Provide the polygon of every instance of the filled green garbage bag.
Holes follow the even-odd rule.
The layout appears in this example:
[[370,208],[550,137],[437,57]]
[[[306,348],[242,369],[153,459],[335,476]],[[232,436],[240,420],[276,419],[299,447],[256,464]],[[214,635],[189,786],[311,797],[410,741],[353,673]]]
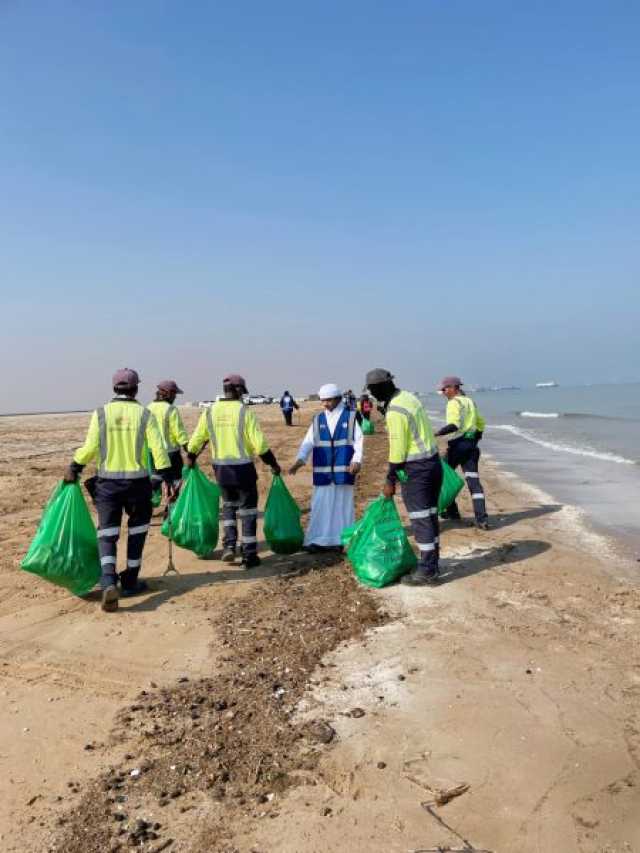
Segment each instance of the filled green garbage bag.
[[46,505],[39,525],[26,555],[21,563],[21,568],[38,575],[80,596],[87,594],[97,583],[101,575],[96,529],[79,484],[60,481]]
[[[162,499],[162,485],[152,489],[152,498],[151,496],[152,507],[156,508],[160,506]],[[153,462],[152,453],[147,447],[145,451],[146,455],[146,466],[153,484],[153,476],[156,472]]]
[[300,520],[301,510],[281,477],[276,475],[273,479],[266,503],[264,517],[264,534],[270,549],[278,554],[291,554],[301,549],[304,539],[304,534]]
[[171,506],[169,514],[162,525],[161,532],[179,546],[192,551],[200,557],[205,557],[217,547],[219,529],[219,512],[220,488],[208,478],[195,463],[192,468],[187,468],[183,478],[182,488],[176,502]]
[[363,418],[362,421],[361,428],[364,435],[371,435],[375,433],[375,427],[373,421]]
[[349,560],[352,564],[356,576],[363,584],[377,588],[383,587],[395,582],[402,576],[416,567],[417,559],[411,547],[394,502],[381,497],[371,503],[360,520],[356,524],[344,529],[342,536],[342,542]]
[[438,500],[438,510],[440,514],[446,511],[453,502],[464,485],[464,481],[448,463],[441,459],[441,463],[443,471],[443,478]]

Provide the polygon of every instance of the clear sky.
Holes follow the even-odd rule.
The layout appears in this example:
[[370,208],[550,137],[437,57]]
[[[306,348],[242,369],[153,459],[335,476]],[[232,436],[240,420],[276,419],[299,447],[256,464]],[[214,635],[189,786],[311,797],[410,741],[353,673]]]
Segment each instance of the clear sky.
[[135,366],[142,374],[145,400],[160,377],[175,377],[192,400],[213,395],[226,372],[243,372],[253,392],[308,391],[329,380],[359,388],[370,366],[388,366],[407,389],[428,389],[444,373],[458,372],[470,383],[530,383],[551,377],[563,383],[640,378],[638,360],[640,208],[640,5],[629,0],[450,0],[267,2],[0,0],[0,281],[2,308],[0,411],[92,406],[109,396],[111,372],[119,366]]

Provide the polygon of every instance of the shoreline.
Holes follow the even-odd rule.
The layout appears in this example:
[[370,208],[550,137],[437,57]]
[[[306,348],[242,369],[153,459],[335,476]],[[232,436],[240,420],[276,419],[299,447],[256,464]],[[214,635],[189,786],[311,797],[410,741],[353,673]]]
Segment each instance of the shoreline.
[[[585,551],[585,544],[589,545],[589,554],[598,554],[597,558],[607,567],[607,560],[617,560],[616,571],[621,569],[627,579],[636,583],[640,582],[640,571],[638,564],[636,537],[632,534],[627,535],[604,524],[598,524],[589,514],[588,510],[573,503],[564,503],[540,486],[526,479],[520,474],[509,469],[509,463],[498,459],[494,453],[485,452],[481,460],[481,465],[486,462],[498,476],[506,478],[516,486],[525,499],[561,505],[561,517],[565,525],[565,530],[577,549]],[[616,573],[609,569],[613,578],[620,578]]]

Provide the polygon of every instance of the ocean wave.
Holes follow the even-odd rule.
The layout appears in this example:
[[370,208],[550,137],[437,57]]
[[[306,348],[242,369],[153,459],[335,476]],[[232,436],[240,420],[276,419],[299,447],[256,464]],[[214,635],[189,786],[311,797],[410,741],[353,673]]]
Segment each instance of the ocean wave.
[[525,411],[518,411],[514,413],[519,417],[534,418],[556,418],[579,419],[587,419],[613,421],[636,422],[640,419],[629,417],[617,416],[578,412],[547,412]]
[[562,414],[562,417],[576,419],[591,419],[611,421],[637,422],[640,419],[632,417],[618,416],[576,412],[568,412]]
[[508,424],[489,425],[490,430],[496,429],[506,431],[527,441],[557,452],[563,452],[572,454],[620,464],[638,464],[633,460],[629,459],[614,453],[597,451],[590,448],[574,446],[546,440],[518,427]]

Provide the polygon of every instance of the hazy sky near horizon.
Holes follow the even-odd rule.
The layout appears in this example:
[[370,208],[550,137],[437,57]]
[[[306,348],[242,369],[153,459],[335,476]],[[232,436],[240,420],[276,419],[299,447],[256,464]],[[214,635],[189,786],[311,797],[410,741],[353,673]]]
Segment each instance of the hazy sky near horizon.
[[222,3],[151,0],[96,2],[0,0],[0,282],[2,309],[0,412],[91,406],[109,396],[112,370],[127,364],[141,371],[145,399],[161,377],[175,377],[192,400],[213,395],[225,372],[243,372],[253,392],[308,391],[329,380],[359,389],[369,366],[387,366],[407,388],[429,389],[443,373],[460,373],[469,383],[530,383],[551,378],[566,383],[638,378],[640,174],[637,151],[640,134],[640,5],[621,1],[569,0],[516,3],[512,0],[300,3],[287,0]]

